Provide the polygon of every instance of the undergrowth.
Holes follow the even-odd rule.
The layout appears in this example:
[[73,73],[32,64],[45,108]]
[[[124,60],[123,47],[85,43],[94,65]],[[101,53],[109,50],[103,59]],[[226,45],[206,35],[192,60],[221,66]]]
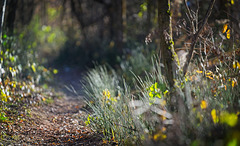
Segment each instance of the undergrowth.
[[[228,60],[223,57],[216,57],[212,64],[213,68],[209,68],[209,58],[215,56],[214,52],[210,53],[203,52],[199,52],[191,63],[191,68],[185,76],[181,75],[181,70],[176,74],[175,81],[174,90],[169,89],[168,84],[162,74],[164,67],[156,56],[152,56],[152,63],[140,52],[135,52],[135,54],[122,62],[121,66],[123,74],[118,75],[114,70],[109,67],[103,66],[97,66],[87,73],[83,84],[86,95],[86,102],[89,106],[91,111],[86,119],[86,124],[90,126],[93,130],[102,134],[105,143],[113,143],[125,145],[131,144],[154,145],[158,144],[175,145],[191,145],[195,146],[204,145],[236,145],[240,143],[239,120],[239,112],[240,102],[239,97],[240,93],[239,80],[240,64],[236,57],[231,54]],[[215,41],[216,48],[220,48],[222,54],[230,49],[225,50],[224,46],[229,46]],[[229,56],[229,53],[224,54]]]

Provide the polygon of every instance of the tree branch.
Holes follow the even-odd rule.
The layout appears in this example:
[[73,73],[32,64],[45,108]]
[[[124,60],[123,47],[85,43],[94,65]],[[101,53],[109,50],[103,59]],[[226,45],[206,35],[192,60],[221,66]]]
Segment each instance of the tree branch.
[[215,2],[215,0],[211,0],[211,2],[208,8],[207,12],[205,16],[202,24],[196,34],[194,34],[193,39],[190,50],[187,56],[187,60],[184,65],[183,70],[183,75],[185,75],[188,69],[188,67],[190,63],[191,59],[193,55],[193,51],[196,43],[198,39],[199,34],[201,33],[205,25],[206,24],[209,17],[212,11],[213,6]]
[[189,8],[187,4],[187,0],[184,0],[184,3],[187,10],[187,14],[192,28],[192,30],[195,34],[194,24],[193,17]]

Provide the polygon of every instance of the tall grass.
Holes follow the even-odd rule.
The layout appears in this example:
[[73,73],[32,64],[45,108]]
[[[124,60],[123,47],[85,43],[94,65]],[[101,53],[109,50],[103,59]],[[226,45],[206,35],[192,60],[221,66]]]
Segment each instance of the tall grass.
[[121,78],[116,75],[115,70],[109,69],[105,66],[98,66],[94,69],[90,70],[87,74],[85,78],[84,90],[86,95],[86,102],[92,111],[87,119],[86,124],[89,125],[95,130],[102,133],[104,141],[121,143],[126,139],[135,137],[135,141],[137,138],[137,131],[133,121],[131,109],[129,108],[128,104],[131,98],[131,95],[128,89],[129,88]]
[[[230,144],[235,142],[240,143],[240,134],[237,128],[240,124],[238,119],[240,103],[239,101],[240,89],[238,83],[239,77],[231,75],[239,73],[239,68],[230,68],[232,72],[226,73],[230,66],[222,66],[218,71],[209,71],[211,70],[202,71],[196,67],[184,77],[175,79],[175,91],[170,91],[168,84],[161,72],[163,67],[159,62],[158,57],[152,57],[152,65],[148,66],[152,69],[144,72],[144,74],[136,74],[132,71],[134,81],[130,84],[134,86],[130,88],[122,78],[118,76],[116,72],[112,69],[104,66],[97,66],[88,72],[85,78],[84,88],[86,95],[86,102],[92,111],[85,123],[89,125],[95,130],[102,133],[105,141],[120,144],[126,144],[130,141],[134,143],[139,142],[143,144],[190,145],[213,145],[217,144],[224,145]],[[233,135],[230,138],[226,135]],[[172,102],[173,98],[177,101]]]

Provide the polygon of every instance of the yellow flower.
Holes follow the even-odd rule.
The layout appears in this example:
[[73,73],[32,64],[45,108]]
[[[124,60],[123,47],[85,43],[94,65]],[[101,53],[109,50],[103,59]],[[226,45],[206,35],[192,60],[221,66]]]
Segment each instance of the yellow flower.
[[233,62],[233,68],[236,69],[236,68],[240,69],[240,64],[237,60]]
[[200,73],[204,72],[202,71],[196,70],[198,71],[195,72]]
[[237,60],[237,66],[239,70],[240,68],[240,64]]
[[207,70],[206,75],[213,75],[213,72],[212,71],[208,71]]
[[111,95],[108,89],[105,89],[103,92],[103,96],[107,96],[105,97],[110,98]]
[[215,109],[214,108],[211,112],[211,114],[214,124],[218,123],[219,122],[219,118],[216,113],[217,113]]
[[232,82],[232,87],[235,87],[237,85],[237,81],[233,79]]
[[204,100],[202,100],[201,103],[201,109],[206,109],[207,107],[207,102]]
[[229,24],[224,24],[223,28],[222,33],[225,33],[227,31],[228,25]]
[[227,40],[228,39],[230,39],[230,29],[228,29],[226,33]]
[[236,61],[234,61],[233,64],[233,68],[236,69]]
[[169,92],[167,89],[166,91],[164,91],[163,95],[164,93],[164,97],[166,97],[166,96]]
[[154,134],[153,139],[155,140],[153,141],[163,140],[167,138],[167,136],[160,131],[158,133]]
[[206,77],[212,80],[214,80],[213,77],[212,77],[208,75]]
[[154,96],[152,92],[149,92],[149,96],[152,97]]

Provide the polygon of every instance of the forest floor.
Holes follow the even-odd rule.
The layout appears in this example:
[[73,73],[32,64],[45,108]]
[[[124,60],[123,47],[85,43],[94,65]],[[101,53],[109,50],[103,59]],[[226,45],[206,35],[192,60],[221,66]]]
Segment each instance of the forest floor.
[[[0,145],[63,145],[102,145],[102,141],[100,135],[94,132],[90,129],[86,127],[84,122],[87,114],[84,109],[84,103],[82,98],[72,95],[60,86],[58,90],[63,90],[66,94],[60,98],[56,97],[48,100],[46,96],[46,101],[41,104],[37,106],[30,106],[27,113],[23,111],[22,118],[15,121],[11,124],[8,124],[8,131],[6,135],[0,139]],[[58,84],[67,85],[69,81],[74,81],[72,80],[68,80],[67,78],[74,78],[74,75],[70,75],[66,78],[64,74],[57,75]],[[71,74],[71,72],[68,73]]]

